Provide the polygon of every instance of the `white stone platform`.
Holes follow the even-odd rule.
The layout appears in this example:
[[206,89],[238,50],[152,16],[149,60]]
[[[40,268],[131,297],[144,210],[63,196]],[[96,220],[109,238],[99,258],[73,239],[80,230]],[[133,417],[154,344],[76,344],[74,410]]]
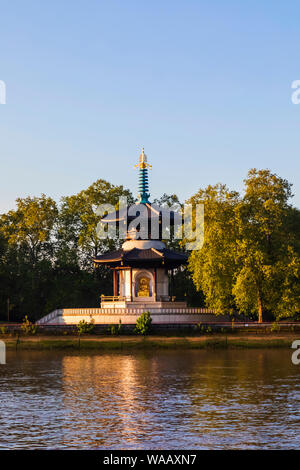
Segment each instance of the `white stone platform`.
[[138,298],[133,301],[128,300],[124,298],[124,300],[112,300],[110,301],[106,300],[101,302],[101,309],[115,309],[120,308],[124,309],[137,310],[135,309],[151,310],[172,309],[182,309],[187,308],[187,303],[183,301],[184,302],[175,301],[177,302],[169,301],[156,301],[150,300],[150,301],[145,298]]
[[[93,319],[96,325],[105,325],[118,324],[120,319],[123,325],[131,325],[135,324],[137,319],[145,310],[145,308],[87,308],[59,309],[52,312],[36,322],[39,325],[73,325],[77,324],[82,320],[89,322]],[[212,310],[205,308],[190,308],[186,307],[180,308],[160,308],[151,306],[146,310],[150,312],[153,324],[195,324],[205,322],[231,321],[230,317],[215,315]]]

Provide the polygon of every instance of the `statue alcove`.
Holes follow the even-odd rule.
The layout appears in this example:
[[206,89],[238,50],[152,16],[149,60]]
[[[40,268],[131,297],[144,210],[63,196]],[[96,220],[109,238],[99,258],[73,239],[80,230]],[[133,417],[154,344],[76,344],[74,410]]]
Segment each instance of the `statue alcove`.
[[152,297],[153,286],[152,277],[150,273],[144,271],[142,272],[137,274],[135,278],[135,290],[134,288],[135,297]]

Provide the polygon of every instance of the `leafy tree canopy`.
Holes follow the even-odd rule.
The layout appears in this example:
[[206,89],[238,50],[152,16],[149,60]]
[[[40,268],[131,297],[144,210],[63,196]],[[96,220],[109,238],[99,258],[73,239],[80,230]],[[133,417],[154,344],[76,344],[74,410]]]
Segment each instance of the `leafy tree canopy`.
[[198,192],[189,202],[203,202],[205,207],[205,241],[202,250],[192,252],[189,263],[195,285],[204,292],[207,305],[215,309],[217,313],[231,313],[236,310],[243,313],[257,316],[259,321],[263,321],[263,316],[270,313],[276,317],[290,316],[300,311],[300,295],[299,287],[300,273],[299,250],[299,211],[290,205],[290,199],[292,195],[290,183],[267,170],[251,169],[245,182],[245,193],[243,197],[220,184]]

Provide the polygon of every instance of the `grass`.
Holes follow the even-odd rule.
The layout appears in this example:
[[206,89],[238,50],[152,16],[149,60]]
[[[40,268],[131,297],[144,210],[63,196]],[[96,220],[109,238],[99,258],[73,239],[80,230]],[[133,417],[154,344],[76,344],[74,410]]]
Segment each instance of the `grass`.
[[255,337],[251,335],[222,335],[184,336],[180,337],[176,336],[166,336],[150,335],[145,337],[135,336],[117,336],[119,337],[87,335],[80,338],[77,336],[68,337],[58,336],[23,336],[16,338],[9,336],[0,336],[5,342],[8,349],[52,350],[56,349],[65,350],[83,349],[88,350],[131,350],[135,349],[139,350],[144,349],[204,349],[211,348],[215,349],[236,348],[290,348],[292,341],[299,338],[296,333],[285,333],[287,334],[267,335],[255,335]]

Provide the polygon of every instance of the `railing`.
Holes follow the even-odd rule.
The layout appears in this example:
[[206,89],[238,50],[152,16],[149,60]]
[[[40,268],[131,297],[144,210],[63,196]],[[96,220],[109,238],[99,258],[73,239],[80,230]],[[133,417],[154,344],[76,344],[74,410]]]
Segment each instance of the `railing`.
[[[107,296],[102,294],[100,297],[101,298],[101,302],[105,302],[124,301],[132,301],[131,297],[129,296]],[[174,302],[175,302],[176,298],[176,296],[173,296],[168,299],[170,300],[168,300],[165,298],[169,296],[161,295],[156,295],[155,297],[155,301]],[[149,301],[153,301],[153,297],[149,297]]]
[[101,295],[101,302],[107,302],[122,301],[126,301],[127,299],[127,297],[123,296],[109,296]]
[[41,325],[44,323],[46,323],[56,317],[62,316],[62,311],[61,309],[57,309],[51,312],[47,315],[43,317],[35,323]]
[[[133,315],[140,314],[145,311],[145,308],[141,306],[129,307],[120,307],[116,305],[115,307],[88,308],[67,308],[62,310],[62,316],[75,315],[100,315],[98,316],[107,315],[122,314],[129,315]],[[171,306],[163,308],[150,306],[146,308],[151,314],[158,315],[165,315],[198,314],[203,314],[208,315],[214,314],[212,310],[205,308],[194,308],[190,307],[176,308],[172,308]]]

